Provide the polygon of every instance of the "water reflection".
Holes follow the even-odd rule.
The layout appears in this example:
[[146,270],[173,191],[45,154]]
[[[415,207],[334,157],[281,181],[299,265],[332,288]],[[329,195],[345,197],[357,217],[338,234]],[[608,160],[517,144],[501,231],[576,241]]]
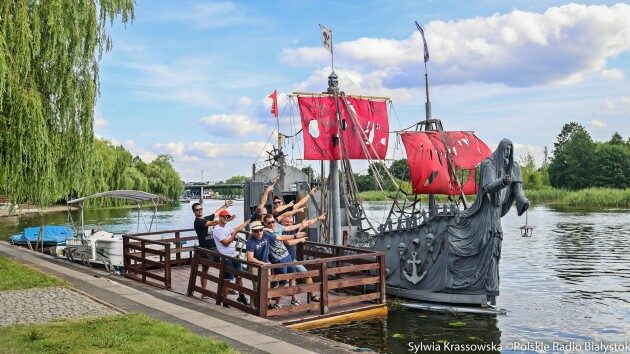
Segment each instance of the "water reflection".
[[311,331],[311,333],[322,335],[335,340],[349,342],[361,347],[384,353],[400,353],[409,351],[409,344],[440,345],[447,343],[464,345],[469,344],[483,345],[494,344],[497,348],[501,342],[501,332],[497,324],[497,319],[493,316],[440,314],[421,311],[413,311],[397,306],[390,306],[387,319],[358,322]]

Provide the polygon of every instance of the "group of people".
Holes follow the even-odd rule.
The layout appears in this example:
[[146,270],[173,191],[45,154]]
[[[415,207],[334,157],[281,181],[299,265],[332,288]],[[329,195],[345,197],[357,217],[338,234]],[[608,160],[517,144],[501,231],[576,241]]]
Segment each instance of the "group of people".
[[[224,256],[237,257],[236,242],[238,234],[249,225],[249,233],[246,243],[246,256],[247,262],[260,265],[269,264],[289,263],[297,260],[297,244],[307,241],[307,233],[302,230],[326,218],[325,213],[314,218],[295,223],[294,218],[304,212],[307,202],[317,192],[317,188],[313,188],[307,195],[296,203],[292,201],[286,204],[281,196],[274,196],[272,210],[270,214],[265,205],[274,188],[275,182],[266,188],[252,216],[239,225],[233,228],[227,225],[230,221],[234,220],[236,216],[228,211],[233,202],[227,201],[213,213],[207,216],[203,216],[203,205],[195,202],[191,207],[195,215],[194,227],[198,237],[200,246],[208,249],[215,250]],[[274,274],[283,274],[308,271],[303,265],[273,268]],[[233,282],[242,287],[242,278],[227,271],[223,278]],[[242,263],[226,257],[225,262],[227,267],[242,271]],[[282,280],[277,282],[272,282],[271,287],[295,285],[295,280]],[[241,292],[236,300],[245,305],[249,305],[248,299]],[[269,309],[280,308],[281,297],[268,305]],[[223,295],[224,299],[228,294],[237,295],[236,291],[223,287]],[[300,301],[295,295],[291,295],[291,305],[301,305]],[[206,289],[207,281],[202,277],[201,282],[202,288]],[[311,296],[311,301],[319,301],[319,296]],[[312,283],[312,278],[305,278],[306,283]],[[207,272],[208,268],[204,266],[201,271]],[[252,267],[253,273],[259,269]]]

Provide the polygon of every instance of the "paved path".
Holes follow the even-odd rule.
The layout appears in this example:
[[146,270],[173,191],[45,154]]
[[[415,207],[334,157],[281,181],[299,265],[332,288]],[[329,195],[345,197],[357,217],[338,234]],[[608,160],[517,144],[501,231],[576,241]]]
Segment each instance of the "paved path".
[[42,288],[4,291],[0,292],[0,326],[16,324],[38,323],[52,320],[77,317],[96,316],[119,314],[121,312],[96,300],[69,288],[61,287],[48,287]]
[[197,333],[225,340],[240,352],[251,352],[287,354],[308,353],[335,353],[352,351],[354,347],[308,334],[291,330],[266,319],[243,313],[235,309],[225,309],[219,306],[200,306],[198,301],[169,291],[163,291],[125,278],[110,276],[103,272],[44,256],[25,249],[12,246],[5,242],[0,242],[0,254],[15,258],[19,261],[31,264],[47,273],[61,277],[67,280],[76,288],[111,304],[130,312],[143,312],[154,318],[183,325]]

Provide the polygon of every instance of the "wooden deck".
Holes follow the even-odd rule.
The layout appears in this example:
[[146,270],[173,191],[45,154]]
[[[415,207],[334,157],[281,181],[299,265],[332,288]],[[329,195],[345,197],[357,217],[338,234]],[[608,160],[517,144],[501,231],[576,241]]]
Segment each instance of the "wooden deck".
[[[226,261],[231,258],[201,247],[183,247],[182,241],[189,240],[194,236],[181,235],[192,230],[174,230],[146,234],[124,235],[124,257],[127,277],[164,288],[178,293],[202,299],[212,306],[225,304],[245,312],[298,328],[311,328],[316,322],[318,327],[331,324],[338,320],[349,321],[370,317],[386,316],[384,254],[368,250],[308,242],[298,245],[298,261],[287,264],[274,264],[258,265],[239,260],[244,267],[242,271],[227,266]],[[274,268],[300,264],[308,271],[285,274],[274,274]],[[222,287],[245,294],[249,303],[248,307],[236,301],[237,295],[222,296]],[[222,278],[227,271],[244,279],[242,287]],[[290,280],[290,285],[272,288],[272,282]],[[267,305],[280,297],[280,308],[269,309]],[[300,300],[301,304],[291,305],[291,294]],[[207,286],[204,290],[200,284],[202,278],[207,280]],[[311,296],[318,296],[322,301],[311,301]],[[156,240],[156,235],[167,236]],[[171,233],[176,237],[169,237]]]

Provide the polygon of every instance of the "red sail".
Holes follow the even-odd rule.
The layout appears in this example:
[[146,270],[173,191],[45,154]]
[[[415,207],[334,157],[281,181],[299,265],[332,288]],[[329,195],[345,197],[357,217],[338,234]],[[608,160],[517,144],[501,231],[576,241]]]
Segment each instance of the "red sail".
[[[384,159],[387,151],[389,127],[386,101],[382,100],[357,97],[346,97],[350,109],[354,110],[359,126],[355,125],[350,113],[342,98],[338,98],[341,119],[346,121],[346,129],[342,132],[348,159]],[[344,153],[341,145],[333,146],[333,137],[336,133],[338,128],[335,119],[335,106],[334,97],[327,95],[319,96],[298,96],[304,143],[304,160],[339,160]],[[366,152],[362,146],[361,141],[365,141]]]
[[465,194],[476,194],[477,186],[474,180],[474,168],[485,158],[489,156],[491,152],[487,145],[473,134],[469,132],[453,131],[445,132],[423,131],[421,132],[405,132],[400,134],[407,154],[413,191],[417,194],[446,194],[451,195],[460,194],[460,187],[450,177],[447,161],[444,139],[454,165],[456,169],[469,169],[469,178],[464,182],[463,189]]

